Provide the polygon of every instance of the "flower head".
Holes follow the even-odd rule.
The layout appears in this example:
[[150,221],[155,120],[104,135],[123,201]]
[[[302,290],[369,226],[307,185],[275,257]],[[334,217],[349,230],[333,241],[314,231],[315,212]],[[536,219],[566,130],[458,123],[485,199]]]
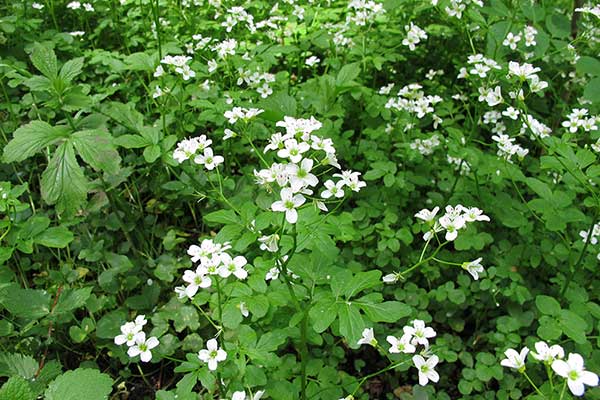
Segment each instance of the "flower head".
[[223,349],[218,347],[218,343],[216,339],[209,339],[206,344],[207,348],[200,350],[198,354],[198,358],[202,361],[208,364],[208,368],[213,371],[217,369],[218,363],[224,361],[227,357],[227,353]]
[[597,374],[584,370],[584,360],[578,353],[571,353],[568,357],[567,361],[561,360],[555,360],[552,364],[552,369],[559,375],[567,379],[567,384],[572,393],[576,396],[582,396],[585,390],[584,385],[591,386],[597,386],[599,380]]
[[523,372],[525,369],[525,363],[526,357],[529,351],[528,347],[524,347],[520,353],[513,349],[508,349],[504,352],[506,359],[501,360],[501,365],[506,367],[516,369],[520,371],[518,372]]
[[436,355],[432,355],[431,357],[426,360],[420,355],[415,355],[412,359],[415,366],[418,370],[419,380],[419,384],[424,387],[430,380],[433,382],[439,382],[439,374],[433,368],[439,363],[439,359]]

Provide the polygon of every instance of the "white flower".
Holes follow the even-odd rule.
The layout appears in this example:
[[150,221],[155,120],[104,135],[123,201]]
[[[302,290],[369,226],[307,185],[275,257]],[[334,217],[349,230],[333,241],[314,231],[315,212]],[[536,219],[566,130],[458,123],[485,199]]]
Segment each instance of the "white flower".
[[135,344],[137,338],[141,332],[142,327],[133,322],[128,322],[120,327],[121,334],[116,336],[114,339],[114,344],[121,345],[125,343],[129,346],[131,346]]
[[68,3],[66,7],[70,9],[76,10],[77,9],[81,8],[81,3],[78,1],[73,1],[69,3]]
[[151,350],[159,345],[159,340],[155,337],[151,337],[146,340],[146,336],[144,332],[140,332],[136,337],[135,344],[128,349],[128,355],[132,358],[140,354],[140,359],[142,362],[146,362],[150,361],[152,357]]
[[564,352],[563,348],[559,345],[553,345],[549,347],[546,343],[542,341],[535,342],[535,352],[532,351],[531,354],[535,359],[550,364],[557,359],[561,359],[564,358]]
[[32,8],[39,10],[43,9],[44,7],[45,6],[39,3],[35,2],[33,3],[32,4]]
[[479,263],[483,260],[482,259],[481,257],[473,261],[469,262],[465,262],[462,264],[462,268],[464,269],[472,275],[474,280],[478,280],[479,274],[484,271],[484,270],[483,266]]
[[211,73],[215,71],[218,67],[216,60],[212,59],[208,61],[208,72]]
[[507,349],[504,353],[506,358],[501,361],[502,366],[511,368],[519,370],[521,372],[525,370],[525,363],[526,357],[529,351],[528,347],[524,347],[520,353],[513,349]]
[[376,347],[378,342],[377,341],[374,336],[374,333],[373,328],[365,328],[362,333],[362,337],[358,340],[357,344],[360,345],[364,344],[368,344],[374,347]]
[[224,133],[223,140],[227,140],[231,138],[237,137],[237,133],[227,128],[225,130],[224,128]]
[[202,265],[197,267],[196,271],[188,270],[184,271],[183,280],[188,283],[188,285],[185,290],[185,294],[191,299],[197,292],[199,288],[206,288],[211,287],[212,281],[210,277],[206,276],[208,272],[206,268]]
[[217,339],[209,339],[206,344],[207,348],[200,350],[198,354],[198,358],[202,361],[208,364],[208,368],[213,371],[217,369],[218,363],[224,361],[227,357],[227,353],[223,349],[218,347]]
[[459,216],[455,218],[452,218],[447,215],[445,215],[438,220],[440,224],[446,231],[445,240],[450,241],[455,240],[458,234],[458,230],[459,230],[465,227],[465,221],[463,217]]
[[315,175],[310,173],[312,169],[314,161],[311,159],[306,158],[301,161],[300,165],[294,164],[288,164],[286,167],[291,188],[293,192],[298,192],[303,188],[309,186],[315,186],[318,184],[318,180]]
[[425,322],[421,320],[412,320],[413,326],[407,326],[403,327],[404,334],[408,335],[412,338],[411,343],[415,345],[418,344],[424,345],[425,347],[429,347],[429,343],[428,339],[436,336],[436,332],[433,328],[425,326]]
[[310,67],[311,67],[317,64],[321,61],[318,57],[314,56],[311,56],[305,60],[305,64]]
[[263,236],[257,239],[260,243],[260,249],[264,251],[265,250],[271,252],[277,252],[279,248],[278,246],[279,236],[280,235],[275,234],[271,234],[273,235]]
[[432,355],[431,357],[426,360],[420,355],[415,355],[412,359],[415,366],[418,370],[419,380],[419,384],[424,387],[430,380],[433,382],[439,382],[439,374],[433,368],[439,363],[439,359],[436,355]]
[[345,195],[343,189],[344,183],[343,181],[339,181],[335,183],[331,180],[327,180],[324,184],[324,185],[327,189],[322,192],[321,197],[326,199],[331,197],[333,196],[337,198],[341,198]]
[[248,276],[248,272],[243,268],[247,263],[246,258],[242,256],[238,256],[233,259],[228,253],[222,253],[220,259],[221,265],[218,270],[218,273],[221,277],[226,278],[232,274],[238,278],[243,280]]
[[277,156],[283,158],[288,158],[294,163],[298,163],[302,158],[302,154],[309,150],[310,148],[309,144],[302,142],[298,143],[296,139],[287,139],[284,143],[285,147],[277,151]]
[[274,92],[273,91],[270,86],[266,83],[264,83],[264,84],[256,89],[257,93],[261,95],[261,98],[266,98],[272,94]]
[[220,164],[224,162],[224,157],[217,155],[215,156],[211,148],[206,148],[203,155],[197,155],[194,159],[195,164],[203,164],[207,170],[212,170]]
[[279,276],[279,270],[277,267],[273,267],[267,272],[265,276],[265,280],[277,280]]
[[584,360],[578,353],[570,353],[566,362],[562,360],[555,360],[552,364],[552,369],[559,375],[567,379],[567,384],[572,393],[576,396],[582,396],[585,390],[584,385],[593,387],[598,385],[598,375],[584,369]]
[[440,208],[436,206],[431,212],[427,209],[423,209],[414,215],[415,217],[420,219],[426,222],[430,222],[434,219]]
[[285,217],[287,221],[292,224],[296,223],[298,216],[296,208],[300,207],[306,201],[304,197],[300,194],[294,194],[291,188],[283,188],[280,193],[281,199],[282,200],[274,202],[271,206],[272,210],[278,212],[286,212]]
[[244,317],[248,317],[249,315],[249,311],[245,302],[244,303],[243,301],[238,304],[238,307],[241,313]]
[[517,46],[518,43],[521,39],[522,38],[520,34],[515,35],[511,32],[509,32],[506,37],[502,44],[505,46],[508,46],[511,50],[515,50]]
[[390,353],[413,353],[416,351],[416,347],[411,343],[411,335],[404,334],[400,339],[394,336],[387,336],[386,340],[391,346],[389,350]]

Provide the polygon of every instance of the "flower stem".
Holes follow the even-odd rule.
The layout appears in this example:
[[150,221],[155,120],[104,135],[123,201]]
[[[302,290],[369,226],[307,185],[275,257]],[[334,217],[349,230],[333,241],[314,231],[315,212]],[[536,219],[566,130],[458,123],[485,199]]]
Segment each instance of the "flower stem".
[[524,370],[523,373],[523,374],[538,394],[544,398],[546,398],[546,397],[535,384]]

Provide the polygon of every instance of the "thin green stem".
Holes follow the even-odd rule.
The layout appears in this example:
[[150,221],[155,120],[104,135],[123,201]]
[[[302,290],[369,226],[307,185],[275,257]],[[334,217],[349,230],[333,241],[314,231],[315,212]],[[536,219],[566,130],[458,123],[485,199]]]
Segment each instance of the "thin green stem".
[[426,258],[421,260],[406,270],[400,273],[399,272],[400,276],[404,277],[404,275],[419,267],[421,265],[433,259],[434,259],[437,254],[445,245],[449,243],[448,241],[444,242],[444,243],[440,244],[438,248],[436,249],[432,255]]
[[525,376],[528,381],[539,395],[545,398],[547,398],[546,397],[535,384],[528,375],[525,371],[523,371],[523,375]]
[[352,393],[351,396],[354,396],[356,393],[364,383],[365,381],[381,374],[388,371],[396,368],[408,362],[408,360],[405,360],[398,363],[390,365],[380,370],[365,376],[360,380],[357,386]]

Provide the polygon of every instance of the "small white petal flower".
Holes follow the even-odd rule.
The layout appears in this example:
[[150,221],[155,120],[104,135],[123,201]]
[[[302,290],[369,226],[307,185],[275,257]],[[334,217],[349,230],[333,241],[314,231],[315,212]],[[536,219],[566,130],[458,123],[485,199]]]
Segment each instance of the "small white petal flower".
[[372,345],[370,346],[376,347],[378,342],[377,341],[374,336],[374,333],[373,328],[365,328],[362,333],[362,336],[357,343],[358,345],[367,344]]
[[439,374],[433,368],[439,363],[439,359],[436,355],[432,355],[431,357],[426,360],[420,355],[415,355],[412,359],[415,366],[418,370],[419,380],[419,384],[424,387],[430,380],[433,382],[439,382]]
[[207,348],[200,350],[198,354],[198,358],[202,361],[208,364],[208,368],[213,371],[217,369],[218,363],[224,361],[227,357],[227,353],[221,348],[219,348],[218,343],[216,339],[209,339],[206,344]]
[[516,369],[520,371],[525,371],[525,363],[526,357],[529,351],[528,347],[524,347],[520,353],[513,349],[508,349],[504,352],[506,359],[501,360],[501,365],[510,368]]

